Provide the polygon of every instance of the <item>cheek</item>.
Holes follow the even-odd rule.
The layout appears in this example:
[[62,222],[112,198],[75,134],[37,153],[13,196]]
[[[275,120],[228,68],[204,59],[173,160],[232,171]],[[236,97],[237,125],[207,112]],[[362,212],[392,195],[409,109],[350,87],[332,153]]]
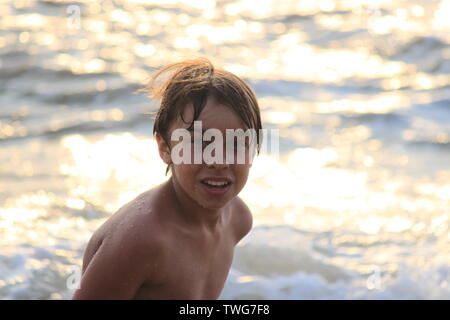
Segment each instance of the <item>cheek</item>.
[[236,165],[234,169],[234,173],[236,181],[236,186],[238,190],[236,191],[240,192],[245,185],[248,179],[249,172],[250,166],[248,165]]
[[194,185],[196,181],[199,169],[198,166],[194,165],[185,165],[181,164],[183,165],[174,165],[172,170],[178,181],[181,185],[193,187],[191,186]]

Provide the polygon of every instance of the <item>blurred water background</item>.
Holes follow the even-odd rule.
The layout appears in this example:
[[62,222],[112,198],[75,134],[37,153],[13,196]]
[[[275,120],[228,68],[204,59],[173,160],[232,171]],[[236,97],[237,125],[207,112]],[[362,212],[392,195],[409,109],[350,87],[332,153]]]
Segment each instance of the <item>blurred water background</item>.
[[81,264],[84,248],[92,233],[117,209],[143,191],[166,180],[164,167],[151,134],[153,122],[145,113],[156,110],[158,104],[141,94],[133,94],[156,68],[186,57],[203,56],[244,78],[255,88],[262,110],[264,128],[280,128],[280,157],[264,153],[255,160],[248,183],[241,195],[254,212],[254,228],[236,249],[234,262],[221,299],[450,299],[450,18],[450,0],[369,0],[364,1],[338,0],[167,0],[68,1],[64,0],[0,0],[0,299],[63,299],[72,297],[66,281]]

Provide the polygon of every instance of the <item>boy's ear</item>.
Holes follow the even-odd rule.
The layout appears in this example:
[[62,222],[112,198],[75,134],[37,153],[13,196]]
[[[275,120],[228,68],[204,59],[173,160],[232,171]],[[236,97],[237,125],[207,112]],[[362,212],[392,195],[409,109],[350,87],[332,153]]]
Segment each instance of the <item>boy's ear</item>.
[[166,143],[165,141],[159,133],[156,133],[155,135],[158,146],[158,148],[159,154],[162,160],[168,165],[172,164],[171,155],[171,153],[169,147]]

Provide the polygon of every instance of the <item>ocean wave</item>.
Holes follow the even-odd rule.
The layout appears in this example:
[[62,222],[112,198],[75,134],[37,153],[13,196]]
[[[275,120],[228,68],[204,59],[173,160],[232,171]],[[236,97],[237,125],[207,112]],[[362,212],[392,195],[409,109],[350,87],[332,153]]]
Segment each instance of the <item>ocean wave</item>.
[[220,298],[225,299],[284,299],[288,300],[319,299],[325,300],[330,299],[397,299],[450,299],[450,286],[448,279],[450,268],[448,264],[442,264],[438,263],[424,269],[414,265],[404,264],[396,277],[380,277],[377,285],[376,273],[366,278],[353,278],[347,281],[329,282],[319,275],[310,273],[300,272],[272,277],[262,276],[251,276],[232,270]]
[[[314,247],[315,238],[323,237],[324,233],[306,233],[291,227],[280,226],[276,227],[256,227],[252,232],[236,250],[233,266],[221,297],[223,299],[450,299],[450,284],[448,280],[450,273],[450,266],[445,256],[438,257],[421,266],[405,259],[405,257],[394,255],[386,260],[397,269],[391,272],[375,262],[370,262],[370,256],[342,254],[343,246],[355,245],[368,248],[365,234],[361,234],[362,238],[358,240],[357,235],[353,234],[353,243],[334,241],[329,250],[334,254],[326,256]],[[383,245],[385,252],[395,252],[398,246],[415,247],[415,242],[404,242],[393,239],[376,245]],[[358,263],[369,265],[364,271],[351,268],[360,259]],[[333,238],[332,233],[325,236]]]

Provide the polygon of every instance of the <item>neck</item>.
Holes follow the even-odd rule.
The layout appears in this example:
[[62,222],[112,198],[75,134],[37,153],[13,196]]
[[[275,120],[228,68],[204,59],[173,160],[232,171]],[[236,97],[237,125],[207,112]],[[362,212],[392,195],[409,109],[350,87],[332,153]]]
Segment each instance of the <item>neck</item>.
[[181,187],[175,178],[172,176],[167,183],[167,187],[170,188],[175,198],[175,202],[178,207],[177,213],[187,224],[194,225],[203,229],[208,230],[214,230],[218,227],[221,222],[222,218],[223,208],[217,209],[211,209],[205,208],[201,206],[186,194],[186,193]]

